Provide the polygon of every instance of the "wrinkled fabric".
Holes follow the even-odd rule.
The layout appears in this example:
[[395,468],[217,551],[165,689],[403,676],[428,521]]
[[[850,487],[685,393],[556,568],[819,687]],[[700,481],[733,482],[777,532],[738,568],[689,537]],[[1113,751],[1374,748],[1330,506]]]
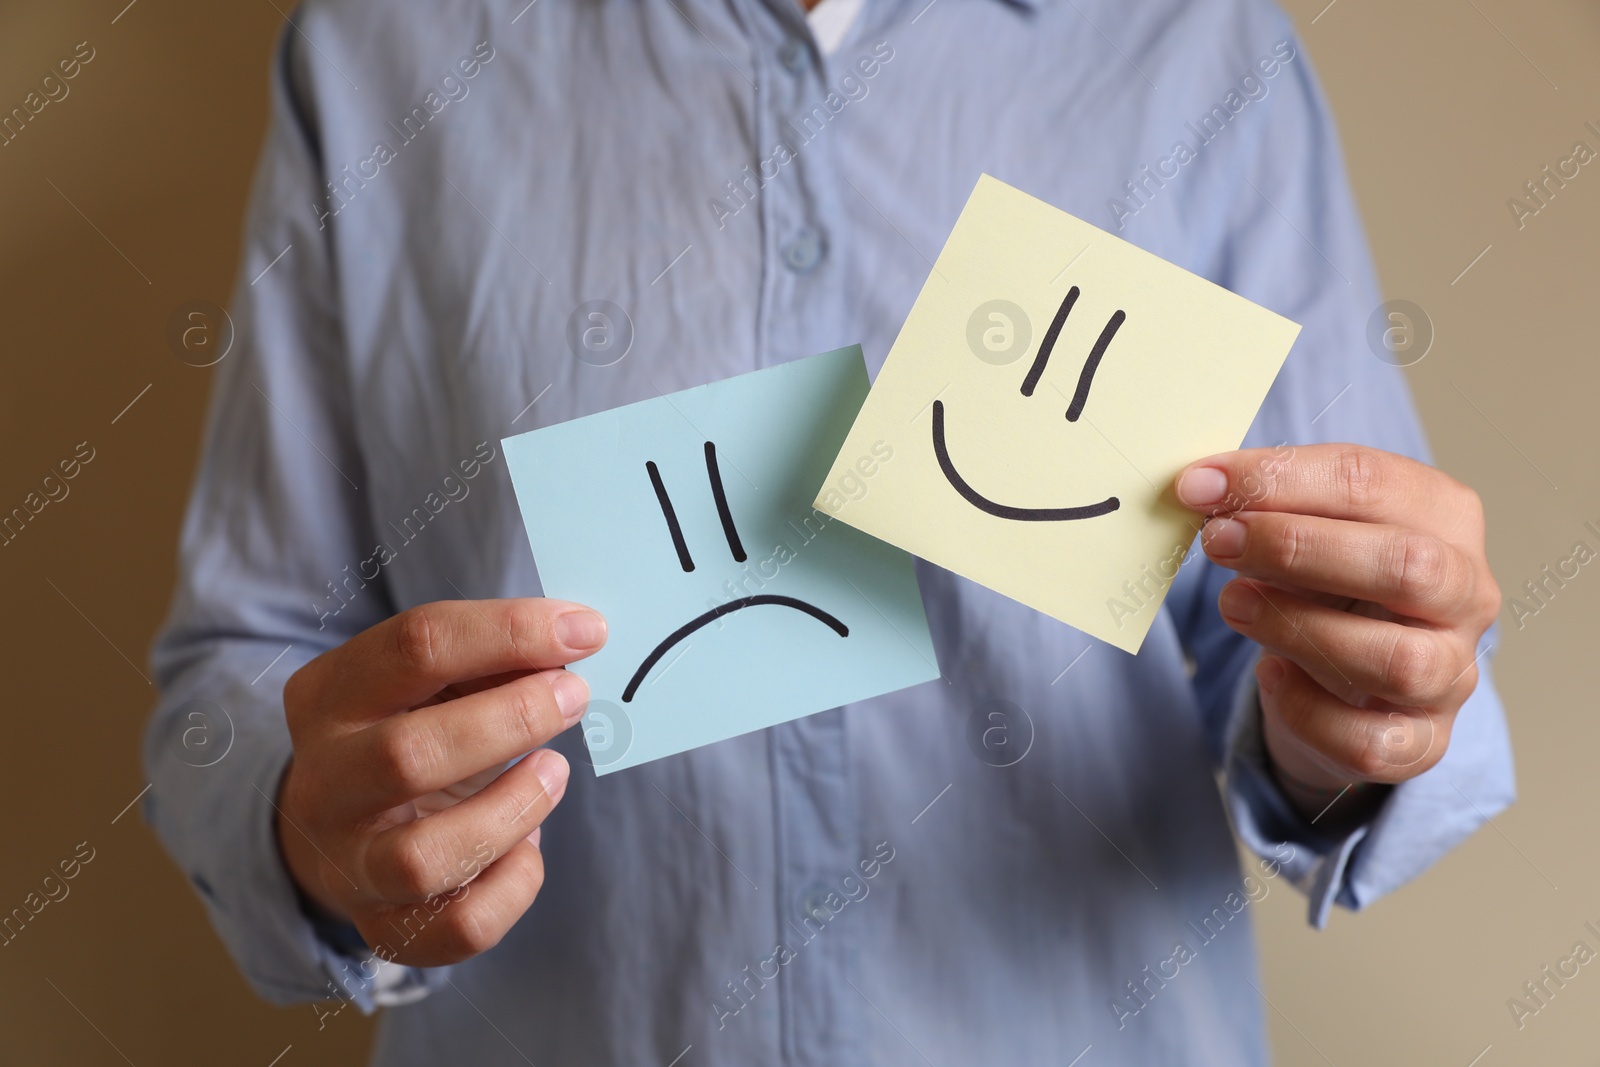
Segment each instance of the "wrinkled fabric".
[[[857,342],[875,374],[977,176],[986,171],[1304,325],[1246,443],[1351,441],[1427,458],[1402,371],[1373,358],[1365,329],[1380,298],[1326,102],[1286,17],[1266,0],[868,0],[832,56],[821,57],[794,0],[445,0],[308,2],[282,36],[272,73],[272,119],[255,180],[232,311],[236,342],[218,366],[202,461],[181,537],[181,579],[152,660],[163,693],[147,733],[144,815],[187,874],[251,987],[280,1004],[335,997],[382,1016],[373,1064],[1068,1064],[1211,1065],[1266,1063],[1250,905],[1298,886],[1318,924],[1333,904],[1358,909],[1415,876],[1513,798],[1508,738],[1488,671],[1462,712],[1444,762],[1393,792],[1369,823],[1338,839],[1320,834],[1280,795],[1262,761],[1251,644],[1222,624],[1214,599],[1229,575],[1197,553],[1181,569],[1140,654],[1132,657],[939,568],[918,564],[942,679],[597,779],[573,730],[553,742],[573,763],[572,782],[541,836],[548,880],[530,910],[494,950],[448,969],[367,966],[356,932],[306,918],[276,852],[271,801],[290,753],[280,691],[295,668],[398,610],[437,599],[538,595],[540,585],[498,445],[500,437]],[[626,356],[604,367],[569,340],[577,307],[608,300],[627,314]],[[199,709],[229,743],[211,766],[184,739]],[[1241,868],[1229,824],[1255,857]],[[1002,708],[1005,737],[983,736]]]

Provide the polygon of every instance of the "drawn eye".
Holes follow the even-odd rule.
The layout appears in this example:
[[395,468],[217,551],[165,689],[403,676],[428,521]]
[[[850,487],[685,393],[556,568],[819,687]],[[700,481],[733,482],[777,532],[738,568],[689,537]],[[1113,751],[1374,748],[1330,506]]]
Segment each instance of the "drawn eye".
[[[1066,419],[1075,423],[1081,415],[1096,371],[1109,345],[1126,318],[1125,312],[1119,309],[1111,316],[1091,350],[1081,371],[1076,389],[1067,409]],[[1066,295],[1042,340],[1036,357],[1021,385],[1021,394],[1026,397],[1031,397],[1044,371],[1059,335],[1080,293],[1078,286],[1073,286]]]
[[[746,562],[747,555],[742,545],[730,511],[716,456],[715,443],[708,441],[703,445],[709,481],[720,520],[735,562]],[[657,464],[653,461],[646,461],[646,468],[683,571],[692,572],[694,568],[676,513],[666,489]]]

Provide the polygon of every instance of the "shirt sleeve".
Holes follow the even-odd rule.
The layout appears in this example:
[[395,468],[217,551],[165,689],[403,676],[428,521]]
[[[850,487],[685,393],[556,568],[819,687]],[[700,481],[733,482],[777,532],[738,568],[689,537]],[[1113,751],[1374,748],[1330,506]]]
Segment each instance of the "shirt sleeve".
[[240,269],[231,303],[232,336],[222,329],[200,465],[181,531],[178,585],[150,658],[161,695],[144,736],[144,763],[152,784],[142,805],[145,819],[198,891],[214,926],[254,990],[275,1003],[335,999],[356,1003],[363,1012],[415,999],[444,984],[448,969],[418,970],[375,960],[352,925],[320,922],[307,911],[281,859],[275,833],[275,798],[291,749],[282,706],[283,682],[304,663],[393,612],[381,581],[350,578],[376,543],[362,494],[366,473],[354,429],[330,232],[314,206],[324,185],[313,101],[315,82],[296,31],[287,27],[279,41],[271,82],[271,121],[252,187]]
[[[1402,369],[1377,357],[1368,339],[1368,324],[1381,299],[1332,119],[1304,49],[1284,18],[1281,34],[1294,55],[1267,84],[1269,94],[1247,106],[1262,109],[1243,130],[1232,159],[1212,158],[1200,165],[1232,168],[1233,182],[1219,170],[1202,189],[1236,191],[1187,208],[1197,231],[1210,257],[1199,269],[1218,283],[1301,324],[1304,328],[1245,441],[1245,447],[1271,448],[1325,442],[1352,442],[1432,462]],[[1226,805],[1241,841],[1265,860],[1279,864],[1309,898],[1310,922],[1321,927],[1334,903],[1358,910],[1419,874],[1515,799],[1509,736],[1487,659],[1498,630],[1480,641],[1480,682],[1458,715],[1444,758],[1434,768],[1394,788],[1366,823],[1338,838],[1321,835],[1277,787],[1265,759],[1254,670],[1260,647],[1228,629],[1216,611],[1217,595],[1233,574],[1195,553],[1202,573],[1176,619],[1195,668],[1194,683],[1213,755],[1222,771]]]

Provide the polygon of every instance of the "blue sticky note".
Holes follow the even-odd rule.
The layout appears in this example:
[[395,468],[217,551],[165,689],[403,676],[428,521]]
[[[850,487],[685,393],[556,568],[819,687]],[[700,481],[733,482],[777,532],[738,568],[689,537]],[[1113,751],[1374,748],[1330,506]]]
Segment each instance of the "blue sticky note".
[[[586,603],[605,614],[610,628],[606,647],[574,668],[590,683],[591,703],[582,728],[596,772],[600,775],[933,679],[938,670],[910,555],[812,508],[870,387],[860,349],[853,346],[506,438],[505,455],[546,596]],[[829,486],[852,498],[872,493],[874,477],[897,461],[893,446],[875,441]]]

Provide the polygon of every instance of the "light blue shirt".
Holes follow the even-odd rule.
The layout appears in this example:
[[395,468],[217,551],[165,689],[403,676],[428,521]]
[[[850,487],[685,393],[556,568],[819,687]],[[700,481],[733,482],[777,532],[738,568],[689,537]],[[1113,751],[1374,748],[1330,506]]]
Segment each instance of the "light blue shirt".
[[[495,949],[450,969],[372,968],[349,934],[305,919],[276,852],[270,802],[290,751],[280,700],[284,679],[315,655],[405,607],[439,599],[536,595],[540,586],[497,441],[503,436],[859,341],[875,373],[979,173],[989,172],[1303,324],[1304,329],[1248,438],[1254,446],[1348,440],[1426,458],[1402,371],[1373,358],[1365,333],[1379,295],[1326,103],[1287,18],[1267,0],[869,0],[835,55],[820,57],[795,0],[446,0],[425,4],[317,0],[284,32],[232,310],[236,341],[220,364],[197,484],[181,538],[182,580],[153,658],[163,694],[148,735],[145,816],[185,870],[253,989],[279,1003],[338,996],[382,1015],[374,1064],[1119,1064],[1261,1065],[1266,1059],[1251,920],[1253,903],[1296,886],[1319,925],[1334,902],[1357,909],[1412,878],[1513,799],[1512,766],[1502,712],[1487,674],[1462,712],[1443,763],[1394,790],[1368,825],[1333,839],[1295,813],[1264,770],[1251,668],[1258,649],[1222,624],[1214,600],[1229,575],[1197,553],[1181,570],[1140,655],[1134,658],[946,571],[918,564],[943,679],[597,779],[573,730],[554,743],[574,762],[570,789],[542,832],[548,881],[530,910]],[[577,358],[567,331],[575,308],[611,300],[631,319],[631,344],[620,362]],[[204,760],[187,732],[203,721],[217,732]],[[1240,867],[1233,834],[1260,858]]]

